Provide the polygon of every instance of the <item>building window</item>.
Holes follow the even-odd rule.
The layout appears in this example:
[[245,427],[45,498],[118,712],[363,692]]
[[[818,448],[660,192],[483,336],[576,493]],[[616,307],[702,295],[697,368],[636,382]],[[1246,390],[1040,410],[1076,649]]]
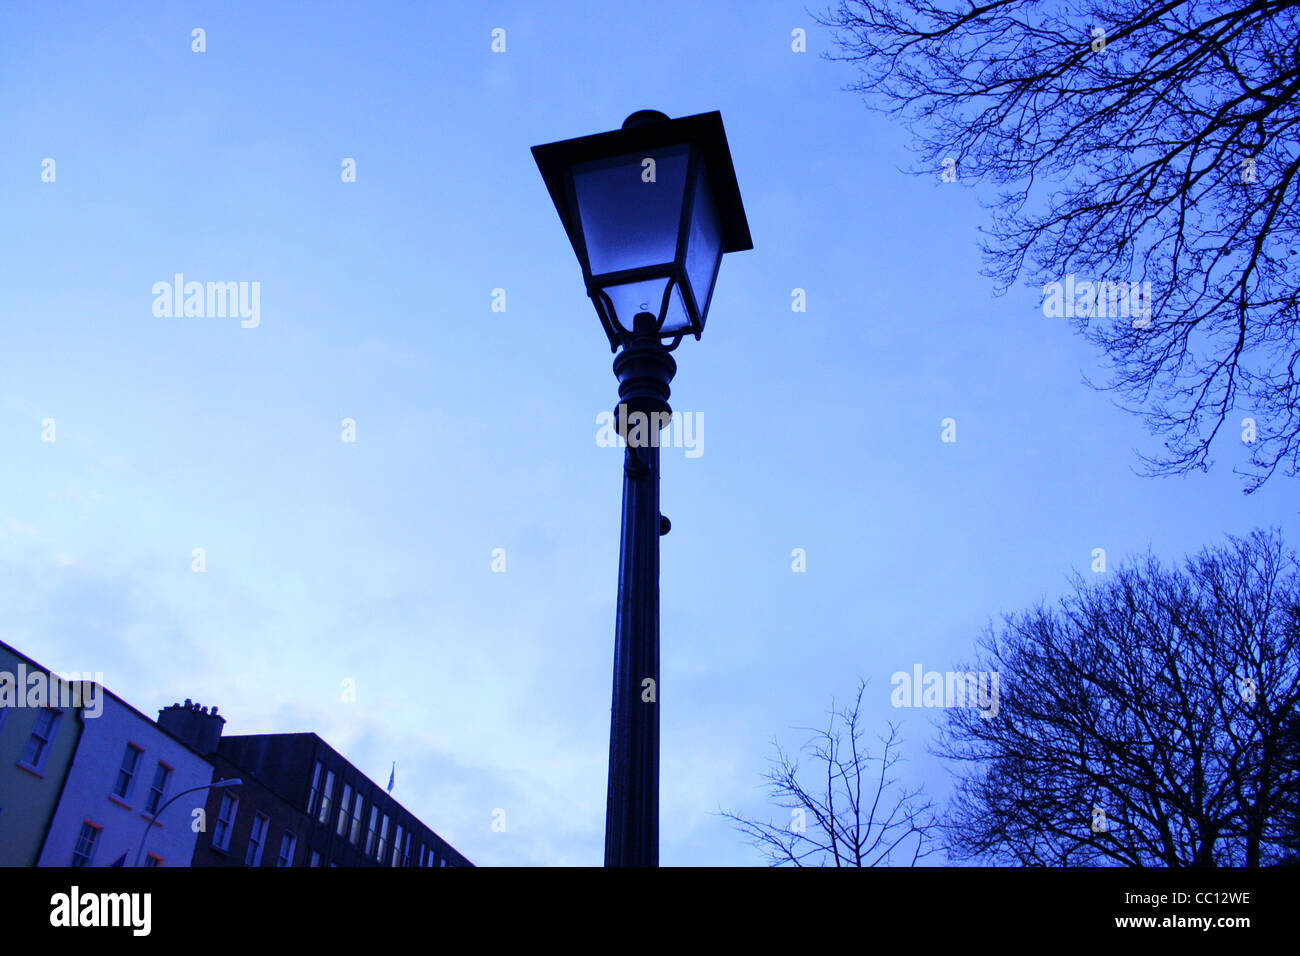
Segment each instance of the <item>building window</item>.
[[31,734],[20,757],[19,763],[31,770],[40,772],[43,768],[62,715],[61,711],[54,708],[43,707],[38,711]]
[[402,867],[408,867],[411,865],[411,855],[410,851],[411,837],[411,832],[408,830],[405,836],[405,841],[402,850]]
[[419,848],[419,866],[422,868],[427,865],[427,849],[422,843]]
[[155,815],[165,796],[172,772],[172,768],[160,760],[155,771],[153,782],[146,803],[146,812],[151,815]]
[[135,775],[139,760],[143,753],[142,749],[128,742],[113,791],[114,795],[124,799],[128,796],[133,779]]
[[370,856],[374,856],[374,839],[378,834],[378,826],[380,826],[380,808],[374,804],[370,804],[370,824],[369,829],[365,835],[365,855]]
[[256,813],[251,828],[245,860],[245,865],[254,867],[259,866],[270,820],[262,813]]
[[319,851],[313,850],[310,859],[310,866],[315,867],[319,867],[321,864],[321,855]]
[[309,798],[308,811],[308,816],[314,816],[319,808],[320,796],[320,784],[324,771],[323,763],[317,761],[313,773]]
[[280,867],[291,867],[293,864],[294,853],[296,848],[296,834],[286,830],[283,834],[277,864]]
[[376,859],[382,864],[385,860],[386,856],[388,829],[389,829],[389,818],[386,813],[382,815],[381,827],[379,835]]
[[94,854],[102,827],[85,820],[82,826],[72,855],[71,866],[76,867],[86,867],[90,865]]
[[228,793],[223,793],[217,821],[213,834],[212,847],[223,851],[229,848],[233,825],[237,813],[238,797]]
[[354,798],[352,812],[352,818],[350,830],[349,841],[351,844],[356,845],[358,840],[364,813],[364,800],[360,791],[356,791]]
[[349,814],[352,797],[352,788],[350,783],[345,783],[343,788],[342,797],[340,802],[336,833],[339,836],[343,836],[347,833],[349,820]]
[[160,867],[163,863],[163,858],[151,852],[146,854],[145,866],[150,867]]
[[399,823],[396,827],[392,856],[390,866],[398,866],[399,864],[403,839],[403,827]]
[[327,770],[321,797],[320,810],[318,817],[319,823],[328,825],[333,804],[333,794],[335,782],[335,774],[333,770]]

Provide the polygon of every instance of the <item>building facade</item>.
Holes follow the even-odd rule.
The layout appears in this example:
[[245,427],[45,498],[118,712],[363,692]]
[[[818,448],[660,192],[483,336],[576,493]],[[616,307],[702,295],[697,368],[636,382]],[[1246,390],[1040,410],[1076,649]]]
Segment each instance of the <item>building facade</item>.
[[202,810],[207,794],[202,790],[173,799],[191,788],[205,787],[213,781],[213,763],[105,689],[99,716],[85,719],[56,808],[50,821],[37,864],[43,866],[133,866],[137,857],[144,866],[189,866],[197,837],[193,825],[196,811]]
[[[163,709],[155,722],[104,688],[98,673],[93,680],[64,679],[0,642],[0,866],[260,866],[472,866],[468,860],[314,733],[221,736],[225,718],[190,700]],[[212,787],[214,782],[239,779],[238,786]]]
[[314,733],[233,736],[221,738],[213,762],[252,784],[230,793],[210,793],[207,808],[209,820],[215,820],[209,839],[197,847],[193,865],[404,866],[471,866],[471,862]]
[[239,787],[212,791],[207,798],[202,830],[196,842],[191,865],[209,867],[273,866],[281,867],[307,866],[309,858],[304,837],[310,830],[310,821],[305,814],[268,787],[253,770],[238,765],[219,752],[220,730],[225,720],[186,700],[185,705],[174,705],[159,713],[159,722],[206,752],[217,776],[224,779],[236,778],[242,781]]
[[[85,696],[75,705],[70,690],[62,687],[63,682],[51,679],[50,671],[6,644],[0,643],[0,866],[35,866],[49,823],[59,801],[81,734],[87,708],[94,720],[96,707],[85,708]],[[44,702],[30,707],[34,679],[54,688]]]

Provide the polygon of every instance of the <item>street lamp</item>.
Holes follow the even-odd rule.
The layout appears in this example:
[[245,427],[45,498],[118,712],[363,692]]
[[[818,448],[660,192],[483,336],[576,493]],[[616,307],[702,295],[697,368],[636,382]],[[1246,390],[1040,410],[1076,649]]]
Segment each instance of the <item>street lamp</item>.
[[677,368],[671,353],[687,335],[702,335],[722,254],[753,248],[720,113],[713,112],[671,120],[655,110],[633,112],[619,130],[533,147],[532,151],[582,269],[584,282],[612,349],[620,399],[615,421],[625,446],[619,581],[614,668],[605,854],[605,866],[655,866],[658,862],[659,672],[659,538],[671,525],[659,512],[659,430],[670,421],[669,386]]
[[176,794],[160,806],[146,821],[146,826],[133,866],[138,868],[140,859],[143,854],[145,843],[154,823],[168,806],[176,800],[189,793],[207,789],[238,786],[242,784],[242,780],[238,778],[230,778],[187,789]]

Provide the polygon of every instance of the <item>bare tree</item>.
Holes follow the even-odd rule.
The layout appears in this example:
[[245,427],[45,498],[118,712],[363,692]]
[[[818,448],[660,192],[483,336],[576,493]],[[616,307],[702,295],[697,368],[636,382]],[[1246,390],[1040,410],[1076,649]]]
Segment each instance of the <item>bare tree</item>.
[[961,767],[946,826],[953,856],[1041,865],[1262,865],[1281,862],[1288,854],[1285,815],[1300,796],[1300,771],[1289,736],[1300,695],[1300,567],[1277,533],[1258,532],[1190,558],[1183,569],[1165,569],[1153,558],[1109,574],[1101,585],[1077,581],[1074,593],[1054,608],[1044,606],[1007,618],[1000,634],[990,629],[979,644],[978,667],[1000,674],[1001,693],[996,718],[985,719],[971,709],[948,710],[938,753]]
[[859,713],[866,682],[860,682],[852,708],[830,709],[827,729],[797,728],[814,734],[800,749],[818,765],[803,783],[797,758],[789,755],[774,741],[776,753],[764,778],[772,802],[791,811],[790,820],[783,824],[754,820],[726,811],[719,811],[749,837],[753,845],[767,854],[771,865],[871,867],[903,861],[913,865],[933,851],[931,832],[937,825],[931,803],[923,797],[921,788],[899,788],[890,771],[900,758],[898,728],[891,722],[888,733],[878,738],[882,746],[880,756],[872,758],[866,746]]
[[[1269,834],[1282,849],[1280,862],[1285,865],[1300,866],[1300,791],[1288,793],[1282,800],[1278,813]],[[1283,733],[1280,762],[1284,771],[1300,776],[1300,713],[1291,714]]]
[[[986,180],[1000,188],[984,248],[989,273],[1003,292],[1022,274],[1032,283],[1088,280],[1077,303],[1065,303],[1078,330],[1105,353],[1110,369],[1109,386],[1165,440],[1165,452],[1143,458],[1149,475],[1208,469],[1211,444],[1222,429],[1249,444],[1246,492],[1254,491],[1281,466],[1293,476],[1300,470],[1300,246],[1300,4],[1295,0],[843,0],[819,20],[836,32],[837,58],[857,64],[862,78],[853,86],[873,109],[900,114],[914,132],[921,159],[915,171],[971,183]],[[1136,319],[1115,290],[1147,291]]]

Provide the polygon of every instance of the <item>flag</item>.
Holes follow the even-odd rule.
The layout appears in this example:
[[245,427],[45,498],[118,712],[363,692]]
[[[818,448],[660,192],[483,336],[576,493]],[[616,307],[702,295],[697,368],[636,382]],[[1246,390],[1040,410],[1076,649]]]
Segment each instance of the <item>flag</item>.
[[390,774],[390,779],[387,786],[387,790],[390,794],[394,786],[395,778],[395,762],[394,760]]

